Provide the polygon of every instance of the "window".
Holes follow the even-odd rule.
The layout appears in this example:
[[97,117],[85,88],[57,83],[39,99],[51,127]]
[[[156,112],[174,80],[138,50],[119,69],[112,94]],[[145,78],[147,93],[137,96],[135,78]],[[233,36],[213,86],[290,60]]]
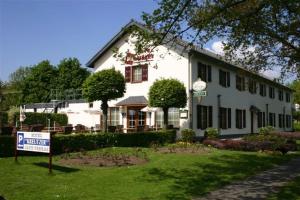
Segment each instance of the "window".
[[230,72],[226,72],[222,70],[219,70],[219,84],[224,87],[230,87]]
[[219,125],[221,129],[224,129],[231,128],[231,108],[226,108],[220,107],[219,110],[220,116]]
[[275,127],[276,127],[276,117],[275,113],[269,113],[269,125]]
[[207,82],[211,82],[211,67],[210,65],[206,65],[202,63],[199,62],[198,65],[198,78],[201,78],[201,80]]
[[129,66],[125,67],[125,81],[128,82],[136,83],[144,81],[148,81],[148,66],[146,63],[145,65]]
[[291,115],[286,115],[286,126],[287,128],[291,128]]
[[246,110],[244,110],[236,109],[236,128],[243,129],[241,128],[246,128]]
[[257,122],[258,128],[265,127],[265,112],[258,112],[257,115]]
[[264,97],[265,95],[266,97],[266,85],[261,83],[259,85],[260,91],[259,89],[259,94]]
[[140,111],[138,113],[138,125],[141,126],[145,125],[145,114],[147,113]]
[[110,107],[108,110],[108,125],[113,126],[119,125],[119,108],[115,107]]
[[248,82],[248,88],[250,93],[252,94],[256,94],[256,81],[252,79],[249,79]]
[[89,104],[89,108],[93,108],[93,102],[90,102]]
[[132,67],[132,81],[135,82],[141,82],[142,80],[142,70],[141,66],[136,66]]
[[284,128],[285,123],[285,119],[283,114],[278,114],[279,118],[279,128]]
[[283,101],[283,91],[282,90],[278,90],[278,97],[280,101]]
[[[179,127],[179,119],[180,121],[179,114],[179,109],[177,108],[169,108],[168,113],[168,125],[173,125],[173,127]],[[159,127],[163,127],[163,111],[156,111],[155,116],[156,125]]]
[[236,88],[240,91],[245,91],[245,77],[243,77],[236,75]]
[[275,97],[275,91],[274,87],[269,86],[269,97],[272,99],[276,98]]
[[212,115],[213,115],[212,106],[207,106],[197,105],[197,128],[203,130],[209,127],[211,127],[213,126]]
[[286,102],[290,102],[290,93],[286,92]]

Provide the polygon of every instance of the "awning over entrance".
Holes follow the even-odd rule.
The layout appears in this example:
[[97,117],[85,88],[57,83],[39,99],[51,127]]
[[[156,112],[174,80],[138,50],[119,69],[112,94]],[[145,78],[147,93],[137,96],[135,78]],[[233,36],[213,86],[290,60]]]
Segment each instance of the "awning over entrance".
[[146,106],[148,103],[147,99],[143,96],[131,96],[117,103],[116,106]]
[[253,105],[250,106],[250,111],[253,112],[260,112],[260,109]]

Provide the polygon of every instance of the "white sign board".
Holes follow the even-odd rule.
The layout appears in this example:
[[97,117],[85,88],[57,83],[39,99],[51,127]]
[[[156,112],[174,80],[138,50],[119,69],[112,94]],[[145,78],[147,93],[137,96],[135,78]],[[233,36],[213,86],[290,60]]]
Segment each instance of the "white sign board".
[[21,131],[17,132],[17,150],[24,151],[29,151],[46,153],[50,153],[50,133],[38,132],[24,132]]
[[194,93],[194,97],[196,97],[207,96],[207,92],[205,91],[197,91],[195,92]]

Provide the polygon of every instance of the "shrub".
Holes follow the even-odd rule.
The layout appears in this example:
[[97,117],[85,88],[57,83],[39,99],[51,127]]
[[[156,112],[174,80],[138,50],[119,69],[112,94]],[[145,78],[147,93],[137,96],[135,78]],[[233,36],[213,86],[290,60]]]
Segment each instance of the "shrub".
[[[63,114],[49,113],[31,113],[27,112],[26,114],[25,112],[26,117],[25,121],[22,123],[30,125],[35,124],[41,124],[44,126],[48,126],[48,119],[50,119],[51,125],[52,127],[54,122],[54,121],[62,126],[64,126],[68,124],[68,119],[67,115]],[[17,112],[16,111],[14,119],[19,120],[19,112]]]
[[181,131],[182,139],[184,142],[193,142],[194,139],[196,135],[194,131],[191,129],[184,129]]
[[270,126],[265,126],[267,127],[263,127],[259,129],[259,134],[266,135],[267,135],[274,131],[275,130],[274,127]]
[[[72,152],[84,150],[91,150],[103,147],[117,146],[124,147],[148,147],[153,143],[161,145],[165,143],[174,143],[176,138],[176,130],[166,130],[164,131],[155,132],[135,133],[128,134],[110,133],[88,134],[64,135],[53,135],[52,145],[53,153],[58,154],[66,152]],[[14,149],[14,137],[8,136],[0,136],[0,148],[1,146],[0,156],[9,156],[13,155]]]
[[207,128],[205,131],[204,137],[207,138],[218,138],[220,135],[218,129],[214,128]]

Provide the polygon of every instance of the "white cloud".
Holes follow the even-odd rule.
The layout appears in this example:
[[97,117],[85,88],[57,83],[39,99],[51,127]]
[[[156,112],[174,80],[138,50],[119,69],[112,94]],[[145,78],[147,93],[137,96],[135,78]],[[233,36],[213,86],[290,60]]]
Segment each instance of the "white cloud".
[[275,69],[273,70],[268,70],[261,72],[261,73],[271,79],[278,78],[279,78],[280,74],[280,69]]
[[223,41],[215,41],[211,46],[211,50],[215,53],[220,55],[224,55],[224,50],[223,50],[224,48]]

